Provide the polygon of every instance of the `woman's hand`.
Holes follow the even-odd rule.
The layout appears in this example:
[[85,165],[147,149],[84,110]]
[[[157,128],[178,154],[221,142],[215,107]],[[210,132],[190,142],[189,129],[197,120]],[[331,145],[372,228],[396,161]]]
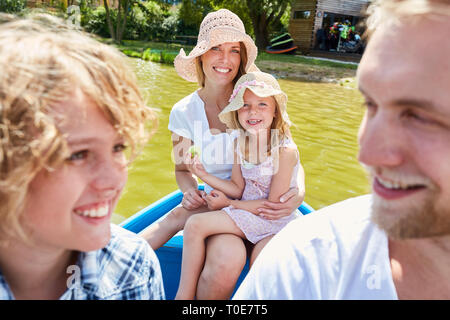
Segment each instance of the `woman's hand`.
[[205,202],[204,198],[206,194],[205,192],[197,189],[192,188],[183,193],[183,198],[181,202],[182,206],[186,209],[189,210],[193,210],[198,208],[204,205],[206,205],[206,200]]
[[204,197],[204,199],[205,199],[209,209],[212,210],[219,210],[230,205],[230,201],[231,201],[224,193],[218,190],[212,190],[209,194]]
[[280,202],[278,203],[267,201],[263,202],[264,207],[258,208],[259,215],[264,218],[270,220],[276,220],[289,215],[294,211],[300,206],[304,199],[305,194],[304,190],[301,191],[297,188],[291,188],[284,194],[280,198]]

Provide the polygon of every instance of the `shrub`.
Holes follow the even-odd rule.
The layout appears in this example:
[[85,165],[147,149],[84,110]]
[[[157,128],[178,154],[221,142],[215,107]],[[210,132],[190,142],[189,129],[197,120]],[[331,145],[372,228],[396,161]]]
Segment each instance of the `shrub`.
[[177,54],[178,53],[176,53],[161,51],[161,62],[167,64],[173,64],[175,58]]
[[151,52],[153,51],[149,48],[145,50],[144,51],[142,55],[142,59],[147,61],[160,62],[160,54],[157,52]]
[[[123,36],[123,40],[144,40],[149,41],[153,40],[162,41],[172,39],[175,37],[178,25],[178,16],[176,11],[174,12],[169,11],[157,3],[152,1],[146,2],[138,2],[133,5],[130,10]],[[89,10],[89,7],[82,11],[81,25],[88,31],[104,37],[110,37],[109,30],[106,20],[106,13],[104,7],[100,6],[98,8]],[[110,8],[111,18],[112,23],[115,29],[117,18],[117,9]]]
[[138,58],[142,58],[143,56],[144,55],[139,52],[133,50],[125,49],[121,51],[126,55],[130,57]]
[[25,9],[27,0],[0,0],[0,12],[11,13],[16,13],[20,12]]
[[[102,37],[110,37],[110,35],[106,20],[106,12],[104,7],[100,6],[95,9],[90,11],[88,10],[84,16],[83,15],[81,20],[82,24],[86,31],[97,34]],[[111,10],[111,19],[115,23],[117,12],[116,10]]]

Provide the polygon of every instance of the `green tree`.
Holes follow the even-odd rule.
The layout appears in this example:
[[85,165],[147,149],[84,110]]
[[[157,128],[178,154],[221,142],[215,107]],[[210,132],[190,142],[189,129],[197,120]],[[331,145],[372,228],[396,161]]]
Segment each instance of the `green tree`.
[[269,31],[275,26],[280,26],[280,22],[283,16],[290,7],[292,0],[246,0],[246,2],[252,22],[254,31],[256,45],[260,49],[265,49],[269,42]]
[[182,0],[179,12],[180,28],[183,34],[190,35],[197,35],[199,30],[200,25],[204,17],[210,12],[214,10],[213,1],[209,0]]
[[229,0],[214,0],[214,9],[217,10],[221,8],[227,9],[238,15],[243,22],[247,33],[252,36],[254,35],[252,21],[249,14],[249,10],[245,1]]
[[[110,6],[110,0],[103,0],[105,11],[106,20],[109,32],[112,39],[117,43],[121,43],[126,28],[127,22],[129,18],[133,13],[132,6],[138,6],[144,13],[148,15],[147,19],[151,19],[155,18],[152,16],[153,12],[146,7],[140,0],[118,0],[118,7],[115,13],[115,24],[114,21],[113,12]],[[167,6],[164,0],[150,0],[146,2],[154,2],[162,5]]]
[[17,13],[23,10],[26,6],[26,0],[0,0],[0,12],[13,13]]
[[109,0],[103,0],[104,5],[106,13],[106,19],[111,38],[116,42],[119,43],[122,41],[123,32],[124,32],[126,24],[130,6],[134,0],[118,0],[118,8],[115,28],[111,16],[111,10],[109,6]]
[[[222,7],[227,8],[236,13],[243,21],[246,27],[247,32],[254,35],[256,44],[259,49],[265,49],[269,42],[269,36],[272,33],[276,33],[286,28],[285,24],[289,19],[285,16],[289,16],[292,0],[219,0],[213,0],[216,7]],[[253,28],[252,32],[247,28],[249,19]]]

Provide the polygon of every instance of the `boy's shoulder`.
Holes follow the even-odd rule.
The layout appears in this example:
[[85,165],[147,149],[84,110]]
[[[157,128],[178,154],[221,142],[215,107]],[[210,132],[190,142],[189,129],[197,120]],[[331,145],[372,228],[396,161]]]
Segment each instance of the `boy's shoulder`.
[[98,256],[98,262],[100,267],[99,274],[101,281],[105,287],[99,291],[100,295],[102,290],[105,294],[140,287],[146,287],[151,278],[156,277],[160,277],[160,269],[159,262],[155,253],[146,241],[138,235],[119,226],[111,224],[111,240],[100,252]]
[[126,263],[127,266],[129,266],[130,259],[135,259],[137,263],[145,263],[140,257],[150,260],[156,259],[154,252],[146,241],[141,237],[136,234],[117,225],[111,224],[111,238],[108,244],[102,249],[106,252],[108,252],[112,255],[119,255],[123,258],[129,256],[129,260],[120,260]]

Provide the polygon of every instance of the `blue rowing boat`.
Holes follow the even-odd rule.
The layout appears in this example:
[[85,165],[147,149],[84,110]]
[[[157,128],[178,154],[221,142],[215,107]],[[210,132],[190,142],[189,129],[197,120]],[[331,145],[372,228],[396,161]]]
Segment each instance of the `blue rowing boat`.
[[[177,290],[180,276],[183,241],[182,231],[180,231],[163,246],[155,251],[160,262],[166,296],[167,299],[174,299]],[[120,224],[124,228],[136,233],[138,233],[157,220],[161,219],[173,209],[181,203],[183,196],[182,191],[178,190],[169,194],[138,212]],[[299,208],[300,212],[305,215],[314,211],[314,209],[304,202]],[[248,272],[248,262],[247,262],[236,284],[237,289]],[[198,188],[203,190],[203,185]]]

